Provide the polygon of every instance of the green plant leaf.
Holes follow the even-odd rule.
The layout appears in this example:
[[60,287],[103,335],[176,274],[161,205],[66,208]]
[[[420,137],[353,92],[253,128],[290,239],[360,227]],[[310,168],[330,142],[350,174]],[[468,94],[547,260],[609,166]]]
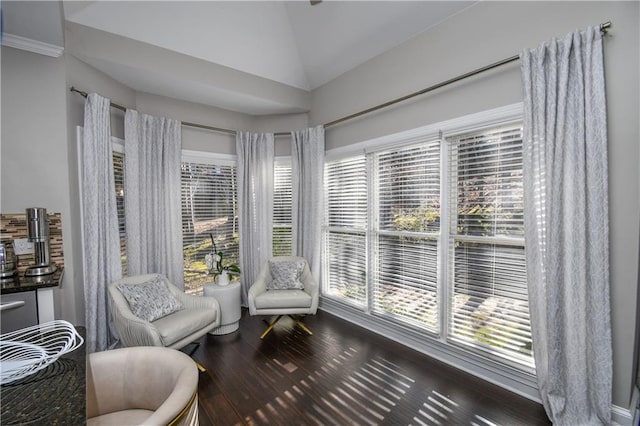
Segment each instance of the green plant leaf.
[[233,264],[232,265],[228,265],[228,267],[227,267],[230,272],[240,273],[241,272],[239,267],[237,265]]

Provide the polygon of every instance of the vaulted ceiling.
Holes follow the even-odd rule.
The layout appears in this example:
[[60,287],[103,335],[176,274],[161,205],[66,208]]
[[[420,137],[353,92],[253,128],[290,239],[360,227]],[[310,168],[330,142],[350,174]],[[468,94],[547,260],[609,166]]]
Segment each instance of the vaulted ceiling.
[[5,22],[5,32],[54,44],[61,42],[60,36],[44,34],[43,20],[46,16],[54,34],[56,26],[66,28],[65,50],[135,90],[206,104],[250,114],[275,114],[308,111],[310,91],[424,31],[474,3],[470,1],[325,1],[312,6],[309,1],[103,1],[25,2],[31,5],[4,0],[2,5]]

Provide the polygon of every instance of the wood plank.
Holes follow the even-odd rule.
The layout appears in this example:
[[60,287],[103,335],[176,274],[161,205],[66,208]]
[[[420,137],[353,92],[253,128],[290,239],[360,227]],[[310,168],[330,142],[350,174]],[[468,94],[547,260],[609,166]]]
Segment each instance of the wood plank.
[[492,425],[550,425],[541,405],[326,313],[322,312],[306,318],[305,322],[314,333],[311,337],[300,329],[288,318],[283,318],[263,341],[259,337],[266,326],[260,317],[250,317],[244,309],[239,331],[225,336],[205,335],[193,357],[207,368],[207,373],[201,373],[199,387],[200,425],[288,425],[295,424],[340,425],[353,424],[372,425],[385,424],[440,425],[461,424]]

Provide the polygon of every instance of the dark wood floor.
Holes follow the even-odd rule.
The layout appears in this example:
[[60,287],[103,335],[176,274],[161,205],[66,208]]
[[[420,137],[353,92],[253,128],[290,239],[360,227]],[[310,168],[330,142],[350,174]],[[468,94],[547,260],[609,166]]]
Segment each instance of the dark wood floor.
[[199,389],[200,425],[255,425],[262,424],[285,425],[329,424],[350,425],[354,424],[373,425],[526,425],[549,424],[542,406],[333,316],[323,312],[304,320],[314,332],[313,336],[306,335],[287,318],[283,318],[273,331],[263,340],[258,337],[266,326],[259,317],[251,317],[244,310],[239,331],[225,336],[204,336],[193,357],[208,369],[200,375]]

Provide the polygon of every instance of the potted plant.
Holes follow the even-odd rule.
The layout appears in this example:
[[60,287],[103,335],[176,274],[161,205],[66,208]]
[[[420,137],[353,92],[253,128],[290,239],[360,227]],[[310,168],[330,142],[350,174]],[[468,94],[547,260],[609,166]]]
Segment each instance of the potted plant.
[[218,250],[212,233],[210,235],[213,247],[213,251],[205,256],[205,261],[210,274],[212,274],[220,285],[225,285],[229,283],[229,281],[237,280],[240,275],[240,269],[238,265],[233,263],[225,262],[223,252]]

